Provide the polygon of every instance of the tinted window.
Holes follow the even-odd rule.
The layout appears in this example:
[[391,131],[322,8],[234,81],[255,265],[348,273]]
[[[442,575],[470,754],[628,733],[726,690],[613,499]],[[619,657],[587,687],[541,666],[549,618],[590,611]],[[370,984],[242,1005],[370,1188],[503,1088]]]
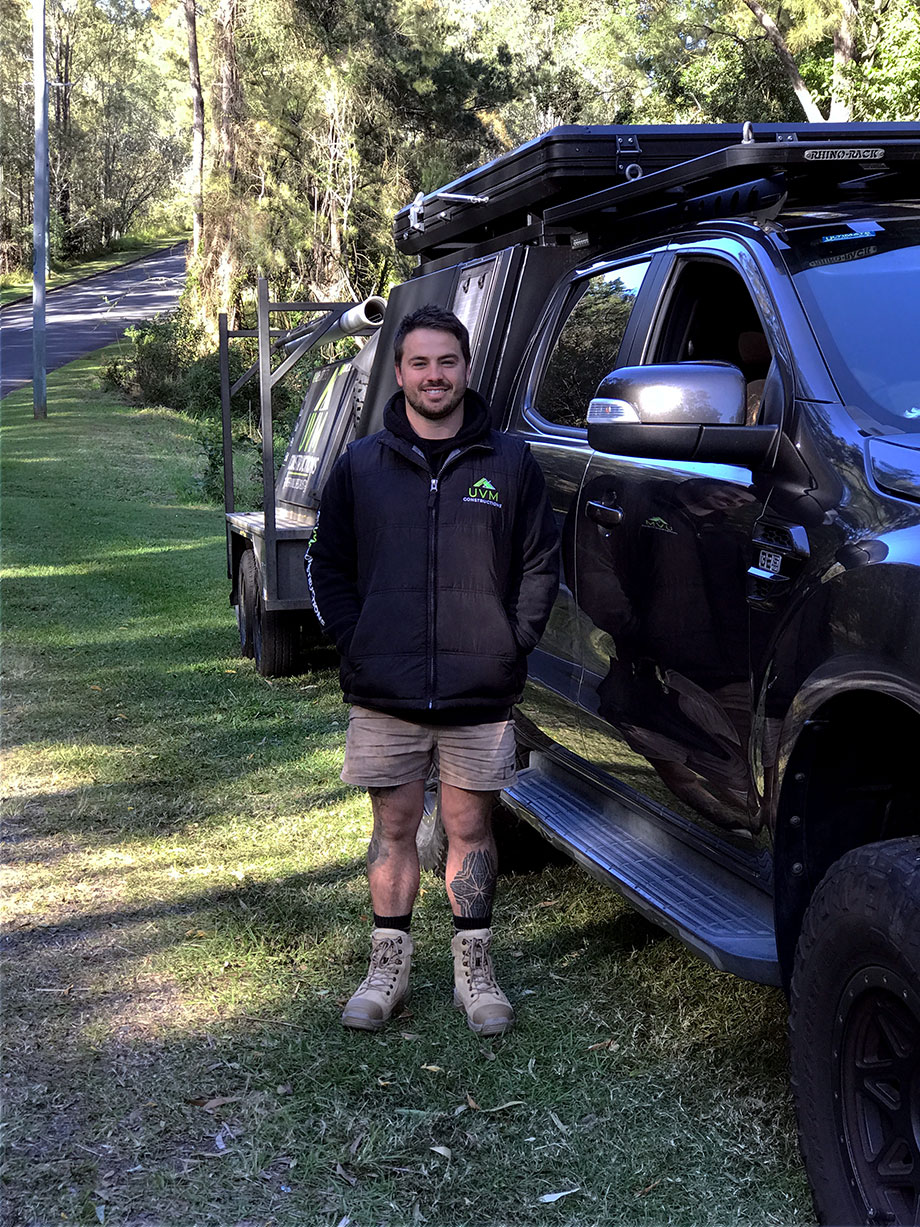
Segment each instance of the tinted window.
[[577,285],[574,302],[546,366],[533,406],[545,420],[558,425],[585,427],[588,405],[601,381],[617,364],[618,353],[648,262],[619,268],[585,279]]
[[920,223],[913,221],[879,223],[871,220],[811,228],[790,235],[792,248],[788,258],[798,291],[844,402],[857,408],[877,422],[884,431],[920,431],[920,364],[917,347],[920,336]]

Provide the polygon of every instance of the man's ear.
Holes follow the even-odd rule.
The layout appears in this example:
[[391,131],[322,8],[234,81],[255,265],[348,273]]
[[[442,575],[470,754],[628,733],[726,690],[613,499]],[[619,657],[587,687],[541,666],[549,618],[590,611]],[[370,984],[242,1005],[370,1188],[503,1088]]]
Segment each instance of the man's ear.
[[395,376],[398,384],[401,389],[403,386],[403,382],[401,374],[400,365],[397,361],[394,365]]

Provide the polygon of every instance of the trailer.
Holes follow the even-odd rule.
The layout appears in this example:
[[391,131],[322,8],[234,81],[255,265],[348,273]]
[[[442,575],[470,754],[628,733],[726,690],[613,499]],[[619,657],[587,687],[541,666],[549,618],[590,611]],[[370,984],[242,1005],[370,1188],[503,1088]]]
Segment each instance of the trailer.
[[[299,671],[322,638],[311,606],[302,559],[316,519],[320,492],[330,465],[354,433],[362,411],[379,328],[385,315],[386,301],[376,296],[360,302],[270,301],[267,280],[258,279],[255,330],[229,329],[226,314],[219,315],[219,335],[227,572],[231,585],[230,602],[236,609],[241,655],[252,659],[263,676],[283,676]],[[231,410],[231,399],[254,378],[259,382],[263,507],[261,511],[240,511],[235,508]],[[365,337],[367,341],[356,357],[326,363],[314,373],[280,467],[276,475],[271,390],[308,352],[345,337]],[[258,344],[258,360],[231,385],[229,353],[232,340],[256,337]],[[282,313],[309,314],[309,322],[290,329],[271,328],[271,316]]]

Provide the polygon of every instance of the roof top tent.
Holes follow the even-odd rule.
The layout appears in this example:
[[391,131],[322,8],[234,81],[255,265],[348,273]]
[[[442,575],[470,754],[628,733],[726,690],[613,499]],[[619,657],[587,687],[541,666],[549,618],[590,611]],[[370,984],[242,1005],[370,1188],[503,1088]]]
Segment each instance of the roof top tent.
[[[676,221],[694,219],[680,208],[695,184],[711,193],[743,184],[745,179],[783,176],[782,191],[791,191],[818,180],[853,180],[853,169],[877,174],[916,160],[920,124],[908,123],[751,124],[559,127],[432,192],[419,195],[395,217],[394,238],[398,250],[418,256],[420,269],[512,243],[570,243],[589,247],[592,237],[579,227],[589,219],[607,224],[641,214],[660,229],[662,218],[651,219],[652,209],[672,205]],[[711,216],[750,211],[743,196],[733,203],[729,198],[709,200]]]

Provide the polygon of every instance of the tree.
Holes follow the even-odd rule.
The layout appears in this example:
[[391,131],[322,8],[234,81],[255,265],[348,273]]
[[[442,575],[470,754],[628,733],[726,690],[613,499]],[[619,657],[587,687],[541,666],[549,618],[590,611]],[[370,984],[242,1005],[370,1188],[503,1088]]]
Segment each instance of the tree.
[[[677,76],[700,83],[707,75],[700,62],[735,59],[739,69],[733,87],[740,98],[751,83],[750,69],[755,63],[766,69],[765,50],[769,52],[775,64],[767,71],[768,97],[777,99],[790,91],[796,100],[798,113],[811,122],[842,121],[858,118],[910,118],[906,100],[914,97],[917,66],[916,52],[903,58],[899,72],[885,54],[892,36],[897,37],[906,51],[909,31],[920,34],[916,0],[785,0],[695,0],[671,11],[670,20],[683,49]],[[888,62],[889,96],[883,103],[877,83],[878,66],[884,61]],[[780,68],[786,90],[777,91],[775,68]],[[747,111],[738,118],[763,119],[756,111]],[[726,51],[725,43],[735,44],[734,56]],[[794,112],[785,118],[798,118]]]
[[188,46],[189,81],[193,115],[192,126],[192,161],[191,165],[193,225],[192,256],[196,257],[200,247],[203,218],[205,131],[204,102],[199,61],[196,10],[195,0],[183,0]]

